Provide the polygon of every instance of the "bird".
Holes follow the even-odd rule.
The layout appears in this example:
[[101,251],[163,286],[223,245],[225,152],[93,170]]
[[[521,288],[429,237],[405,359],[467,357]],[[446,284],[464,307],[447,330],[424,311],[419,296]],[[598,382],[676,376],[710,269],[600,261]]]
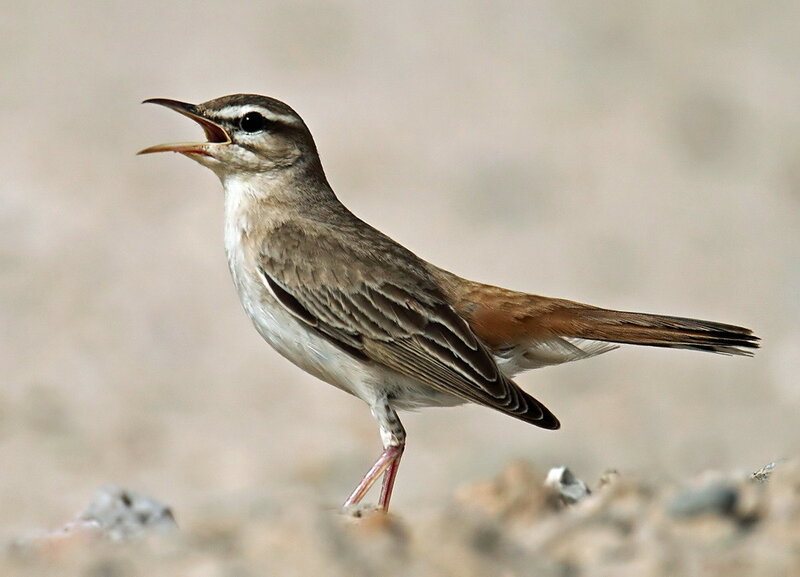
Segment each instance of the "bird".
[[593,357],[626,344],[751,356],[761,340],[745,327],[689,318],[612,310],[568,300],[524,293],[465,279],[426,261],[353,214],[336,196],[326,177],[314,139],[305,122],[289,105],[270,97],[253,94],[235,94],[195,104],[157,97],[143,101],[169,108],[196,122],[204,130],[205,141],[162,144],[145,148],[138,153],[176,152],[214,171],[224,188],[224,245],[230,271],[242,305],[257,331],[278,353],[308,373],[366,402],[378,425],[383,451],[343,504],[346,511],[358,505],[377,481],[383,479],[376,510],[387,512],[407,437],[397,412],[431,406],[451,406],[473,402],[545,429],[559,429],[559,419],[543,404],[511,380],[521,371]]

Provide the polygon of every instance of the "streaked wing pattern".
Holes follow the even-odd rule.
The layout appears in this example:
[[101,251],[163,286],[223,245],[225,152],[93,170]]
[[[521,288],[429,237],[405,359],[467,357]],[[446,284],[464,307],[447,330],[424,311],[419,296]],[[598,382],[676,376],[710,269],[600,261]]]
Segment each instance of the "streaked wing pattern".
[[441,391],[493,408],[520,419],[545,428],[558,428],[558,420],[540,403],[522,390],[500,372],[491,354],[475,336],[465,321],[445,302],[428,293],[422,298],[391,282],[375,283],[364,280],[347,288],[319,282],[308,282],[289,285],[278,278],[276,273],[262,266],[261,271],[273,294],[296,317],[321,332],[348,352],[368,358]]

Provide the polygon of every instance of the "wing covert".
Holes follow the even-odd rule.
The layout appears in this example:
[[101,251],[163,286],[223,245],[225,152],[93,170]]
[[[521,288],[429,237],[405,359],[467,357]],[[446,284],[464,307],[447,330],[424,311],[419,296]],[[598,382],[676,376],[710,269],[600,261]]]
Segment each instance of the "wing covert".
[[477,338],[463,319],[441,298],[430,290],[421,289],[413,293],[404,287],[392,282],[361,282],[335,286],[331,283],[313,282],[288,284],[275,277],[264,266],[260,270],[270,290],[279,302],[297,318],[351,354],[379,363],[436,389],[501,411],[510,415],[546,428],[558,428],[558,421],[544,406],[522,390],[500,372],[490,352]]

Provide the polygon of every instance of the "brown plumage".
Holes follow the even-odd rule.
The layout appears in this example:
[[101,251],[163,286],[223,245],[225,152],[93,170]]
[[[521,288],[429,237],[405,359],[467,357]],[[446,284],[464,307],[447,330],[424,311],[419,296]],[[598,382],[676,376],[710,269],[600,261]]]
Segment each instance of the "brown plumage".
[[[320,214],[320,207],[309,207],[306,213],[263,232],[258,259],[259,270],[279,302],[313,330],[349,354],[408,376],[441,393],[483,405],[544,428],[557,429],[560,423],[545,406],[520,388],[498,368],[490,347],[480,339],[453,307],[448,295],[424,262],[411,252],[348,212],[337,211],[336,215]],[[391,396],[398,407],[412,407],[420,403],[413,394],[397,392]],[[319,253],[338,256],[323,268],[310,266]]]
[[201,124],[208,141],[159,145],[141,152],[175,151],[185,155],[215,172],[225,188],[225,247],[232,276],[244,308],[259,333],[279,353],[309,373],[367,402],[379,426],[384,452],[344,504],[357,505],[377,479],[383,477],[379,508],[387,510],[406,434],[396,410],[474,402],[549,430],[560,427],[555,415],[511,380],[523,370],[590,357],[613,349],[619,343],[700,350],[745,356],[758,346],[758,339],[748,329],[709,321],[607,310],[574,302],[531,295],[469,281],[428,263],[355,216],[340,202],[327,182],[312,136],[302,119],[286,104],[258,95],[233,95],[194,105],[160,98],[149,101],[177,111]]
[[516,347],[525,347],[554,338],[572,338],[612,343],[690,349],[725,354],[751,356],[759,344],[759,339],[750,329],[728,324],[689,318],[611,310],[572,301],[524,293],[462,279],[438,268],[439,280],[453,307],[468,323],[477,336],[497,353]]

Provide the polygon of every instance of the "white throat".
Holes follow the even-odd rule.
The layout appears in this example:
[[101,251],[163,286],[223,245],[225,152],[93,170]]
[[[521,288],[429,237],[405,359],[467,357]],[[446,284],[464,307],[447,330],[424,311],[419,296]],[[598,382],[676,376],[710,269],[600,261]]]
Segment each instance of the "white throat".
[[249,236],[252,225],[249,215],[253,214],[251,208],[259,193],[263,195],[263,190],[254,179],[242,178],[239,174],[226,178],[222,181],[224,189],[224,240],[226,253],[232,269],[237,253],[241,251],[243,238]]

